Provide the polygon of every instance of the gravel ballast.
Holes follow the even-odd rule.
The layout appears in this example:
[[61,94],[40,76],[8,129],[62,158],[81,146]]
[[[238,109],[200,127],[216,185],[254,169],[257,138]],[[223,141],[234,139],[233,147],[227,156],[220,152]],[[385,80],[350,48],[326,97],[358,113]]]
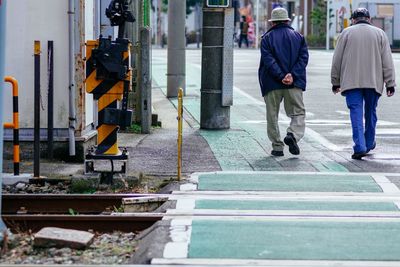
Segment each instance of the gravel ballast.
[[136,233],[127,233],[115,232],[111,234],[102,234],[96,235],[94,242],[90,247],[84,250],[80,250],[67,248],[37,248],[33,246],[33,236],[25,234],[16,234],[9,248],[7,253],[0,258],[0,264],[104,264],[127,264],[132,258],[136,248],[137,242],[135,241]]

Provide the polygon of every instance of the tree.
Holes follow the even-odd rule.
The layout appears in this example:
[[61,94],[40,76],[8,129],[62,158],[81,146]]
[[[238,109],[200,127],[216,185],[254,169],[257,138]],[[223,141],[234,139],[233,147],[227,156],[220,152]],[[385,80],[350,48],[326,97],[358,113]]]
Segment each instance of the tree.
[[317,0],[317,2],[310,14],[311,21],[314,26],[314,29],[313,29],[317,36],[322,37],[326,36],[326,20],[327,16],[326,12],[327,6],[326,1],[322,0]]

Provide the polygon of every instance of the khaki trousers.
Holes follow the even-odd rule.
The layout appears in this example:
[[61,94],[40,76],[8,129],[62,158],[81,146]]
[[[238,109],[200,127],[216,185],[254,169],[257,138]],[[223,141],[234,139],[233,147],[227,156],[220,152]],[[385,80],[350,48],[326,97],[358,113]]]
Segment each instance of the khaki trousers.
[[267,93],[264,98],[266,104],[267,124],[267,129],[268,137],[272,143],[273,150],[279,151],[283,151],[284,147],[284,144],[281,139],[278,122],[279,111],[280,109],[280,104],[283,100],[284,104],[284,108],[287,116],[291,119],[289,127],[287,129],[287,133],[292,133],[298,143],[304,135],[305,129],[305,109],[303,101],[303,90],[296,88],[292,89],[285,89],[273,90]]

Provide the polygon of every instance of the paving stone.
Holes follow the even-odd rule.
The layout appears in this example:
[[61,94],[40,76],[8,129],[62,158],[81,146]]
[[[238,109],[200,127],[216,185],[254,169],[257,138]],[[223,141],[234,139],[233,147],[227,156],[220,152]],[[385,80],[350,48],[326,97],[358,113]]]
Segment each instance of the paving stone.
[[34,242],[34,246],[41,247],[68,247],[76,249],[83,249],[89,247],[92,242],[94,238],[94,234],[84,231],[80,231],[68,229],[59,228],[51,227],[45,227],[35,234]]

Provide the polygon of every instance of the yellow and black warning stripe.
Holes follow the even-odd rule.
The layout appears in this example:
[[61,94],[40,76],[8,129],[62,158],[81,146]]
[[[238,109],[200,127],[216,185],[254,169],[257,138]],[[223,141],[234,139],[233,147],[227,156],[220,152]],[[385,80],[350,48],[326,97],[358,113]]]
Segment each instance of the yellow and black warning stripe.
[[116,109],[118,101],[121,101],[123,97],[124,89],[127,79],[130,81],[131,77],[131,72],[129,68],[130,64],[130,55],[129,46],[123,54],[123,61],[129,71],[125,80],[117,80],[113,81],[107,80],[97,79],[96,69],[93,63],[92,50],[98,46],[99,42],[97,41],[87,41],[86,64],[86,92],[93,94],[94,99],[98,100],[98,125],[97,129],[98,133],[97,140],[97,147],[96,154],[113,155],[117,155],[121,153],[118,147],[117,138],[117,134],[119,129],[118,125],[105,124],[105,115],[106,109]]
[[9,129],[13,129],[13,152],[14,170],[14,174],[15,176],[19,175],[20,169],[19,171],[20,157],[19,135],[19,119],[18,98],[18,83],[16,79],[10,76],[6,76],[4,79],[5,82],[8,82],[12,84],[13,94],[13,122],[11,123],[4,123],[4,128]]

